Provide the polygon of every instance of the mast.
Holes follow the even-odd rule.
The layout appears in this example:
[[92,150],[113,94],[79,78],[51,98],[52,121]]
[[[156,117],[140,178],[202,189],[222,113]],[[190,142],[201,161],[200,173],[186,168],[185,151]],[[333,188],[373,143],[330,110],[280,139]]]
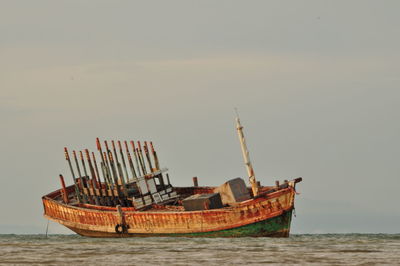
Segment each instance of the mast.
[[238,114],[236,108],[235,110],[237,115],[236,120],[236,126],[239,139],[241,145],[242,153],[247,172],[249,177],[249,181],[251,185],[253,194],[253,196],[257,196],[258,194],[258,189],[259,189],[256,181],[254,172],[250,159],[249,155],[249,151],[248,151],[245,139],[243,132],[243,127],[240,123],[239,115]]

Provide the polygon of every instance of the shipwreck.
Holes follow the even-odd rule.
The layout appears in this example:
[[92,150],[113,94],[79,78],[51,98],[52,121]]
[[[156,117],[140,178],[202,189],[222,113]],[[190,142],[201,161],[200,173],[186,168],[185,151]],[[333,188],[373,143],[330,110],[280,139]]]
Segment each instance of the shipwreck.
[[64,177],[60,175],[61,188],[42,197],[45,218],[63,225],[80,235],[91,237],[127,237],[160,236],[209,237],[288,237],[289,235],[296,192],[296,185],[302,178],[277,182],[272,186],[263,186],[256,180],[240,121],[237,116],[236,125],[250,185],[248,188],[242,178],[230,179],[219,187],[199,186],[197,177],[193,177],[193,187],[177,187],[172,185],[166,168],[161,168],[158,157],[152,142],[111,141],[111,147],[106,140],[103,145],[97,137],[96,142],[100,160],[96,159],[95,153],[88,150],[72,152],[71,159],[68,149],[64,148],[65,157],[74,183],[66,187]]

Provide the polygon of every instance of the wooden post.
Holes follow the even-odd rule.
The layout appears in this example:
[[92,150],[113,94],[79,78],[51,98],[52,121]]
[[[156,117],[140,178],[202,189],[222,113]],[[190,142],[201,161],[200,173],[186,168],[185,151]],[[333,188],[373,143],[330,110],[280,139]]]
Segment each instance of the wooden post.
[[126,164],[122,148],[121,142],[118,139],[118,147],[120,152],[122,163],[123,168],[127,184],[128,182],[129,184],[129,177]]
[[[251,163],[249,155],[249,151],[248,151],[245,139],[243,132],[243,127],[240,122],[239,115],[237,114],[236,122],[237,126],[237,131],[239,139],[241,145],[242,153],[244,160],[245,165],[248,173],[249,179],[249,181],[252,187],[253,196],[257,196],[259,188],[258,188],[254,172],[254,170]],[[235,108],[236,112],[238,111]]]
[[68,204],[69,202],[68,196],[64,180],[63,176],[60,174],[59,176],[62,187],[62,195],[64,203]]
[[78,203],[79,202],[83,201],[81,200],[79,188],[76,181],[75,175],[71,162],[67,148],[65,147],[64,149],[65,157],[69,165],[73,180],[75,189],[75,191],[77,199]]
[[133,163],[132,158],[130,154],[128,146],[127,141],[124,141],[124,145],[125,145],[126,152],[128,159],[129,164],[133,178],[134,181],[137,182],[137,176]]
[[143,157],[143,155],[140,142],[141,141],[137,141],[138,147],[137,149],[136,147],[136,149],[138,156],[139,161],[142,169],[143,175],[146,175],[147,174],[146,167]]
[[85,176],[84,178],[86,182],[89,193],[88,194],[90,195],[92,199],[91,203],[93,204],[94,201],[95,205],[100,205],[99,203],[99,199],[96,197],[94,184],[93,183],[88,174],[87,173],[86,167],[83,154],[82,151],[79,151],[80,158],[81,162],[84,172]]
[[149,166],[150,172],[154,172],[155,170],[152,165],[150,157],[148,148],[147,141],[144,141],[144,147],[143,145],[144,149],[146,158]]
[[[104,182],[105,180],[106,189],[112,189],[112,182],[109,176],[109,172],[106,169],[107,165],[106,163],[107,159],[105,155],[103,153],[101,145],[99,138],[96,138],[96,142],[97,148],[100,154],[101,160],[101,164],[99,164],[103,166],[101,166]],[[95,157],[93,155],[93,157],[95,161]]]
[[86,185],[86,180],[84,181],[81,173],[75,150],[73,150],[73,153],[74,159],[78,173],[79,177],[80,184],[81,190],[83,195],[84,203],[88,203],[92,201],[91,200],[90,196],[86,191],[85,193]]
[[121,185],[122,186],[126,189],[125,184],[124,174],[123,173],[121,164],[119,163],[118,156],[117,154],[114,140],[111,141],[114,155],[114,161],[117,172]]
[[124,213],[123,213],[121,205],[117,205],[116,207],[117,209],[117,213],[119,222],[116,227],[116,231],[121,234],[123,233],[127,233],[128,231],[128,227],[125,220]]
[[198,187],[198,178],[197,177],[193,177],[193,185],[194,187]]
[[150,142],[151,149],[153,154],[155,164],[155,168],[158,170],[160,170],[160,167],[157,155],[156,153],[152,142]]
[[134,141],[131,140],[130,142],[133,150],[133,153],[135,160],[136,163],[138,176],[145,175],[143,174],[145,173],[141,172],[141,168],[139,163],[138,160],[137,149],[135,147]]

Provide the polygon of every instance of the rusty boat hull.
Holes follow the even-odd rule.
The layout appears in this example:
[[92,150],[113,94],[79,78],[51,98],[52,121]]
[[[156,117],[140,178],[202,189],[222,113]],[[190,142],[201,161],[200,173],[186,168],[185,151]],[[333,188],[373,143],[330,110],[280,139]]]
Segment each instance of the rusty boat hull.
[[[293,185],[286,188],[280,189],[271,193],[261,193],[256,197],[238,204],[218,209],[195,211],[188,211],[158,207],[143,211],[138,211],[131,207],[124,208],[107,207],[84,204],[66,204],[59,200],[62,193],[60,189],[43,197],[44,217],[63,225],[80,235],[90,237],[153,237],[157,236],[172,237],[288,237],[294,208],[295,189]],[[212,187],[188,187],[184,188],[174,188],[180,193],[194,194],[211,191]],[[72,193],[73,185],[66,189]],[[124,225],[123,229],[117,227]],[[266,186],[265,191],[270,190]]]

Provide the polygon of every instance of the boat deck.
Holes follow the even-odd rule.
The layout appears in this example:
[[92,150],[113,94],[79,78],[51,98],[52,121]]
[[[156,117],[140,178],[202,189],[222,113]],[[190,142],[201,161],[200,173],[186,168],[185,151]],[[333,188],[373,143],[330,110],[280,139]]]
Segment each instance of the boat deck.
[[[215,187],[203,186],[205,187],[176,187],[173,189],[179,193],[179,197],[168,202],[164,202],[161,204],[152,204],[152,205],[142,209],[136,209],[133,207],[122,207],[122,211],[130,211],[153,212],[186,212],[182,204],[181,200],[187,197],[195,194],[212,193],[214,192]],[[71,187],[67,187],[67,191],[70,201],[67,205],[80,208],[96,210],[115,212],[117,210],[116,206],[101,206],[90,204],[79,203],[73,195],[74,190],[73,186],[69,186]],[[62,193],[61,189],[53,192],[43,197],[49,198],[64,205]],[[270,191],[274,189],[274,187],[266,186],[264,187],[260,187],[260,193],[264,193]],[[225,205],[222,209],[227,209],[241,205],[246,204],[246,201],[233,205]],[[251,192],[251,188],[248,188],[250,192]]]

